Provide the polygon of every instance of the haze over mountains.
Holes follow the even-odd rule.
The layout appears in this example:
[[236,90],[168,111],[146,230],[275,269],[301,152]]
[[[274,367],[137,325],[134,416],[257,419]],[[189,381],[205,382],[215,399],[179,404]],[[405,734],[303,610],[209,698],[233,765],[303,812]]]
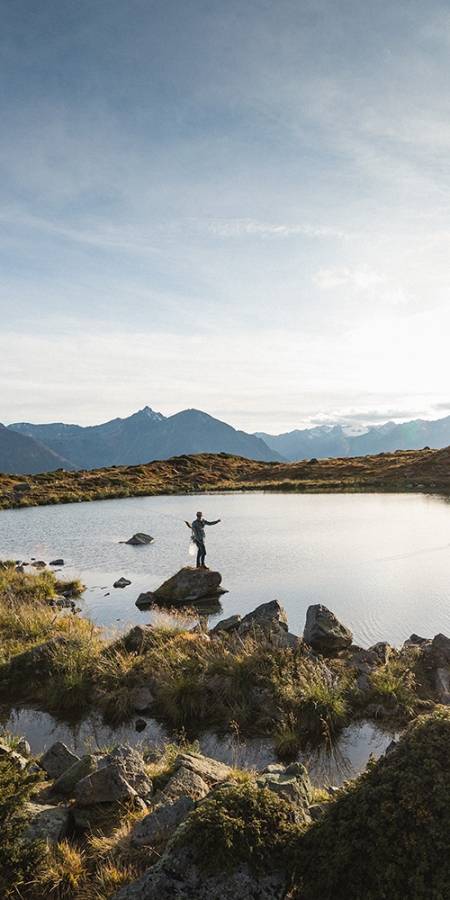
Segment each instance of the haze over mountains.
[[185,454],[225,452],[261,461],[295,461],[303,459],[362,456],[402,449],[420,449],[426,446],[437,449],[450,444],[450,416],[435,421],[415,420],[401,424],[389,422],[357,434],[340,425],[322,426],[275,435],[260,432],[252,434],[237,430],[199,410],[188,409],[167,418],[147,406],[129,417],[115,419],[100,425],[86,427],[61,423],[44,424],[16,423],[5,427],[0,424],[0,471],[15,474],[33,474],[63,468],[67,470],[100,468],[116,465],[134,465]]

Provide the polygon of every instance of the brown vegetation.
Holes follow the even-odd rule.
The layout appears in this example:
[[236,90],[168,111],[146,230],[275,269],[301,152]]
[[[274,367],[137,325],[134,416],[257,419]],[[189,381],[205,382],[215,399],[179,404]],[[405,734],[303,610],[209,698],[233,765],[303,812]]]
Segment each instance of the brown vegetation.
[[285,464],[255,461],[223,453],[215,454],[184,455],[164,461],[153,461],[145,465],[116,467],[70,472],[60,469],[54,472],[25,476],[0,473],[0,509],[151,495],[247,490],[299,492],[405,492],[413,491],[447,493],[450,489],[450,448],[435,450],[398,450],[373,456],[299,461]]

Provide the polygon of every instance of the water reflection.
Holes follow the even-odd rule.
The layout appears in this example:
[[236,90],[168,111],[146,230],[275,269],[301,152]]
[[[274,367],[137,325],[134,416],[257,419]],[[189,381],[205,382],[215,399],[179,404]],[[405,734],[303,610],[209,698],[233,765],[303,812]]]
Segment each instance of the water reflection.
[[[120,726],[107,726],[99,713],[93,713],[83,719],[72,717],[58,718],[48,713],[28,709],[4,710],[0,712],[0,718],[3,734],[25,737],[30,744],[33,756],[39,756],[56,741],[61,741],[78,755],[100,748],[110,747],[118,743],[126,743],[143,751],[146,747],[159,750],[172,740],[179,741],[179,735],[173,733],[151,718],[144,717],[146,725],[143,731],[136,730],[136,720]],[[384,753],[392,738],[397,738],[398,734],[392,728],[383,728],[370,722],[354,723],[342,731],[338,740],[332,745],[327,744],[308,752],[299,753],[297,759],[307,767],[312,782],[317,786],[342,786],[345,781],[354,777],[364,770],[371,754],[377,758]],[[269,738],[244,739],[233,733],[221,736],[209,732],[204,732],[197,735],[201,753],[230,765],[254,771],[260,771],[268,765],[279,762]]]

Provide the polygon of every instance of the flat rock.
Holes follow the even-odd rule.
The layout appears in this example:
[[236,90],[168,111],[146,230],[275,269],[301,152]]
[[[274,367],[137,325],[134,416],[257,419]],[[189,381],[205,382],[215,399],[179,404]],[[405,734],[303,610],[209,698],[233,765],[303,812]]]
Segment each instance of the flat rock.
[[326,654],[345,649],[351,646],[353,640],[353,636],[351,632],[347,627],[340,623],[334,614],[322,604],[317,604],[309,607],[307,611],[306,622],[303,635],[304,642],[320,653]]
[[227,592],[220,585],[222,576],[219,572],[200,568],[184,567],[163,583],[156,591],[140,594],[136,602],[137,606],[147,606],[153,603],[160,605],[182,605],[205,598],[214,597]]

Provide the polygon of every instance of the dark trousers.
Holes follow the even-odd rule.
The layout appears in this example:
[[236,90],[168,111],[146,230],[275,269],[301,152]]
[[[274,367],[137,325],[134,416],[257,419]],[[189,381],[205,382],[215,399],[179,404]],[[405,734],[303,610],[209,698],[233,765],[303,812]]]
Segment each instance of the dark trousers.
[[198,540],[196,542],[198,550],[197,555],[197,564],[196,562],[197,567],[202,567],[205,563],[206,549],[204,543]]

